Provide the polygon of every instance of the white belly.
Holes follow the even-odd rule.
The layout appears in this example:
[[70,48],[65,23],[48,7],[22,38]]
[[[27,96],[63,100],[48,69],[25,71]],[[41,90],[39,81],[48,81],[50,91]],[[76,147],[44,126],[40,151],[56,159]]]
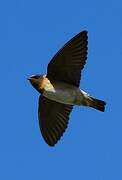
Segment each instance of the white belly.
[[52,86],[49,84],[46,85],[45,90],[43,94],[43,96],[47,97],[47,98],[55,101],[58,102],[66,104],[74,105],[78,99],[81,101],[81,96],[80,89],[74,86],[64,83],[59,83],[57,82],[52,85]]

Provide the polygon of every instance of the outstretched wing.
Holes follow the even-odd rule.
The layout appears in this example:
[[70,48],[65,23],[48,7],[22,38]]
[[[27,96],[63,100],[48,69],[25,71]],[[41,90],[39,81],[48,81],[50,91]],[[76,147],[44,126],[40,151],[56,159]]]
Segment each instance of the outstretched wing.
[[87,31],[82,31],[74,37],[68,42],[64,45],[62,49],[59,50],[59,51],[53,58],[48,65],[47,73],[47,77],[51,80],[63,81],[67,83],[69,83],[78,87],[80,82],[81,75],[81,71],[83,68],[86,62],[87,56],[87,48],[88,40],[87,42],[88,37],[87,35]]
[[72,110],[73,106],[71,105],[67,105],[63,104],[50,100],[45,97],[40,95],[39,100],[39,106],[38,110],[39,124],[42,135],[47,144],[51,146],[54,146],[61,137],[65,131],[66,127],[67,128],[69,117],[69,115]]

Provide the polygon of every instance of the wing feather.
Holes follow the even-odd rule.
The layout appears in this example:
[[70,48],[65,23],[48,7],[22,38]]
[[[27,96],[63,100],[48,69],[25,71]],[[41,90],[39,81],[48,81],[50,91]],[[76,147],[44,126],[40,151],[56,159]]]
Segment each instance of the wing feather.
[[48,65],[47,72],[47,76],[50,80],[63,81],[67,83],[69,83],[78,87],[80,82],[81,74],[81,70],[83,69],[86,62],[87,56],[87,49],[88,40],[87,31],[82,31],[74,37],[61,48],[52,59]]
[[43,137],[47,144],[51,146],[54,146],[61,137],[65,131],[65,130],[67,127],[69,119],[69,115],[72,110],[73,106],[71,105],[67,105],[55,102],[55,101],[50,100],[43,96],[40,96],[39,99],[39,106],[38,110],[39,122],[40,129]]

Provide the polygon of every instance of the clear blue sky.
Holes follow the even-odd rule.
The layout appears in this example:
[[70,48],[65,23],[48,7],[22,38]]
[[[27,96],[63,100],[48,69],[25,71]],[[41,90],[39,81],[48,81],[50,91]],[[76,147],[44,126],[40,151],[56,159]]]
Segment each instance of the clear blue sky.
[[[3,180],[59,180],[68,179],[72,180],[76,179],[83,180],[122,180],[122,72],[122,4],[121,0],[104,0],[100,1],[96,0],[73,0],[52,1],[28,0],[5,0],[0,2],[0,110],[0,179]],[[81,88],[98,98],[105,100],[107,103],[105,114],[96,110],[78,107],[75,107],[70,117],[70,121],[69,126],[61,141],[53,148],[46,145],[42,138],[39,130],[37,113],[38,99],[39,94],[34,90],[26,79],[29,75],[37,73],[46,73],[47,64],[60,47],[72,37],[82,30],[87,30],[89,38],[89,51],[87,63],[84,70],[81,83]]]

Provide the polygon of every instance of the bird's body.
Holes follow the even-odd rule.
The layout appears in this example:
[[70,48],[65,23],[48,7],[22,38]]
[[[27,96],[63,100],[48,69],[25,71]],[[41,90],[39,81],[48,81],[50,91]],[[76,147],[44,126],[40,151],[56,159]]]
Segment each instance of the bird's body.
[[39,98],[39,106],[38,110],[39,120],[39,124],[42,135],[49,146],[54,146],[63,134],[67,126],[69,118],[69,115],[72,110],[74,105],[85,106],[94,108],[100,111],[104,112],[106,103],[104,101],[94,98],[82,90],[81,91],[80,86],[81,71],[84,67],[87,57],[87,48],[88,40],[87,31],[83,31],[77,35],[73,38],[67,43],[61,49],[52,59],[48,65],[47,71],[47,75],[32,75],[29,79],[34,88],[41,94]]
[[85,95],[79,88],[67,83],[55,81],[51,83],[49,80],[48,81],[45,85],[43,92],[43,96],[54,101],[65,104],[74,105],[83,105],[82,101],[83,101]]

